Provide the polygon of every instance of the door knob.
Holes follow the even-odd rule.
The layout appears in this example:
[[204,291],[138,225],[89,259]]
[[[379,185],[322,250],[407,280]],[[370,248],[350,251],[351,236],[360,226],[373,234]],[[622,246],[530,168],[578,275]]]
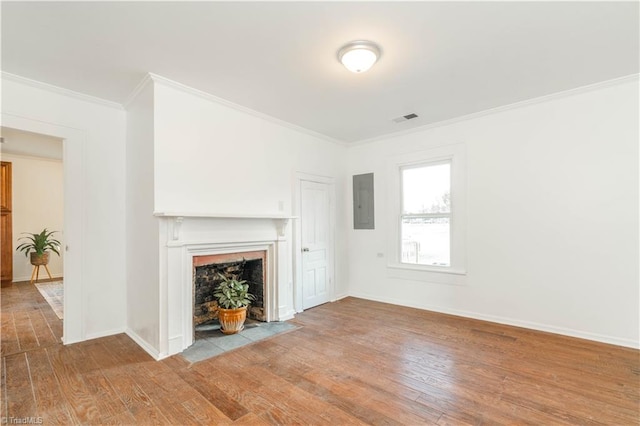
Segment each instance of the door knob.
[[309,252],[309,248],[305,247],[306,248],[302,248],[302,252]]

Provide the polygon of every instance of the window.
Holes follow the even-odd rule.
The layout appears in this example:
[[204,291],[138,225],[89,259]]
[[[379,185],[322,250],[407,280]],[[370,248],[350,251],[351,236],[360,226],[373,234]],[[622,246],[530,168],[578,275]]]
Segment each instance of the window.
[[450,229],[451,221],[451,161],[446,161],[401,168],[401,198],[402,202],[400,220],[401,246],[400,263],[450,267],[451,263],[450,259],[451,235]]
[[389,178],[388,229],[388,244],[387,257],[390,276],[412,280],[464,285],[466,272],[466,149],[464,143],[451,143],[420,151],[411,152],[389,158],[387,165]]

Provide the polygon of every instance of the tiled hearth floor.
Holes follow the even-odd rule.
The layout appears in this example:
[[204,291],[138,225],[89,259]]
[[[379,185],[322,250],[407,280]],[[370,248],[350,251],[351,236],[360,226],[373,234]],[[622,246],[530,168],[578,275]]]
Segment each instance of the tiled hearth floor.
[[231,335],[226,335],[221,332],[218,324],[213,325],[209,330],[196,330],[196,338],[195,343],[180,354],[187,360],[192,363],[200,361],[219,355],[223,353],[279,334],[299,328],[298,326],[285,322],[268,322],[270,323],[248,320],[245,324],[245,329],[237,334]]

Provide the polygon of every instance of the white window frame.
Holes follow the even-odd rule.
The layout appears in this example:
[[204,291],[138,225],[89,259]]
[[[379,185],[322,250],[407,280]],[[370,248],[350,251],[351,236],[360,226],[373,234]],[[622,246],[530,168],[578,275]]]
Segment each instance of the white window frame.
[[[439,160],[416,164],[404,165],[399,167],[401,192],[400,197],[400,210],[398,227],[400,234],[398,237],[399,262],[404,265],[417,266],[430,266],[439,270],[442,268],[449,268],[451,264],[451,245],[449,248],[450,265],[428,265],[406,262],[402,262],[401,256],[402,250],[402,238],[401,231],[403,219],[408,218],[406,217],[413,218],[417,217],[424,218],[448,218],[450,224],[449,241],[451,244],[452,215],[452,211],[445,213],[406,213],[403,211],[404,201],[404,194],[403,190],[404,186],[403,172],[407,170],[422,168],[441,165],[450,165],[449,174],[452,175],[452,163],[451,159]],[[450,178],[450,194],[452,191],[452,181]]]
[[[457,143],[435,147],[427,150],[405,154],[391,158],[388,164],[388,175],[390,179],[388,212],[389,224],[388,247],[387,251],[388,267],[392,276],[399,278],[433,281],[454,284],[463,283],[453,276],[466,276],[466,225],[467,221],[466,190],[467,177],[466,164],[466,149],[464,144]],[[402,170],[410,168],[441,164],[446,162],[451,164],[451,185],[450,240],[450,266],[425,265],[406,263],[401,263],[401,246],[402,242],[401,223],[403,215],[402,208]]]

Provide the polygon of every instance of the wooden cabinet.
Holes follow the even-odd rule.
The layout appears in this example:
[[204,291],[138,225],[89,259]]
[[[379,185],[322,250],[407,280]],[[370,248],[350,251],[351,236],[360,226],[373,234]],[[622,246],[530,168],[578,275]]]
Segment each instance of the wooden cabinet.
[[1,162],[0,167],[0,256],[0,263],[1,271],[0,278],[2,287],[11,285],[13,278],[13,249],[12,226],[12,171],[10,162]]

